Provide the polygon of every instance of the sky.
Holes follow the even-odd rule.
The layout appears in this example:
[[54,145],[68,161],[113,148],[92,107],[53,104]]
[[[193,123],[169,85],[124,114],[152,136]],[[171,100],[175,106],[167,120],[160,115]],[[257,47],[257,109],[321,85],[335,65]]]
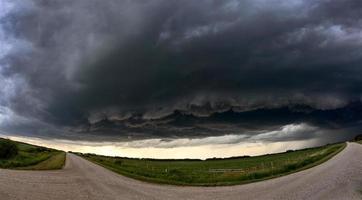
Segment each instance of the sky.
[[[223,0],[178,1],[174,0],[61,0],[0,0],[0,127],[1,135],[40,143],[65,149],[78,149],[100,153],[138,157],[220,157],[274,152],[319,145],[350,139],[360,133],[362,118],[362,2],[358,0]],[[103,145],[112,149],[94,150]],[[276,144],[281,144],[277,147],[266,148]],[[255,150],[257,145],[261,145],[260,150]]]

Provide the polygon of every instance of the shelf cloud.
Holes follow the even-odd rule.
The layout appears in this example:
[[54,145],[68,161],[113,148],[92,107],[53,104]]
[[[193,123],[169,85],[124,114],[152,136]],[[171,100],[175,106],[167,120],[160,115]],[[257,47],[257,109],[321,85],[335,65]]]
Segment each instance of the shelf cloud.
[[[2,130],[10,133],[55,138],[98,140],[134,140],[178,138],[187,140],[232,135],[246,135],[281,141],[285,139],[309,138],[316,129],[330,130],[331,137],[338,139],[351,136],[342,130],[358,130],[361,121],[362,67],[362,2],[358,0],[289,0],[232,0],[218,1],[208,0],[192,1],[160,0],[142,1],[114,0],[60,1],[30,0],[26,1],[2,0],[0,6],[0,122]],[[293,124],[301,124],[305,127],[315,127],[301,134],[270,135],[264,138],[266,132],[280,131]]]

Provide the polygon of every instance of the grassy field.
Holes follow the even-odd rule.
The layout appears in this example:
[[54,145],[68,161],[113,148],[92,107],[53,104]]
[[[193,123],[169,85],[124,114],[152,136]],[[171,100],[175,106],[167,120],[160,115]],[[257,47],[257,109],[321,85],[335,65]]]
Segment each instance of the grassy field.
[[284,175],[312,167],[327,160],[342,150],[347,145],[344,143],[330,145],[295,151],[290,151],[283,153],[252,157],[244,157],[224,159],[194,160],[165,160],[143,159],[134,159],[102,156],[91,154],[77,154],[91,161],[107,168],[113,171],[123,175],[145,181],[168,184],[183,185],[205,186],[228,185],[232,185],[245,183],[267,179]]
[[[18,169],[39,170],[43,170],[58,169],[62,168],[65,162],[65,152],[47,148],[28,144],[19,142],[12,141],[17,147],[18,151],[17,155],[7,159],[0,159],[0,168]],[[0,143],[8,141],[10,140],[0,138]]]

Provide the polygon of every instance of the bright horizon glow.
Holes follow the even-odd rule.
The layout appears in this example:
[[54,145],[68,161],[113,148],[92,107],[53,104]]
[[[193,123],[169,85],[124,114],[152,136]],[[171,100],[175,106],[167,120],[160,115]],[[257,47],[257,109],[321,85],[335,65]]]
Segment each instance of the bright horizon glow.
[[181,159],[185,158],[196,159],[203,159],[216,157],[218,158],[222,158],[247,155],[252,156],[267,154],[284,152],[291,149],[296,150],[316,146],[318,142],[315,140],[293,141],[283,142],[251,142],[245,143],[241,142],[236,144],[212,144],[193,146],[182,146],[169,148],[153,147],[131,147],[125,142],[95,142],[75,141],[54,139],[50,140],[38,138],[15,136],[0,135],[2,137],[21,142],[67,151],[71,151],[85,153],[92,153],[109,156],[117,156],[135,158],[175,159]]

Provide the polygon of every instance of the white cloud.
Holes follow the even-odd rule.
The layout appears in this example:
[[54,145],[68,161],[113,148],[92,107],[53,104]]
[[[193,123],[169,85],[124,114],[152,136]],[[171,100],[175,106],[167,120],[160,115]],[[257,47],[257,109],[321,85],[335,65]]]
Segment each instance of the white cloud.
[[256,134],[250,137],[249,134],[241,134],[243,135],[236,134],[232,134],[221,136],[217,136],[201,138],[193,138],[171,139],[166,140],[160,139],[151,139],[131,141],[132,142],[119,143],[119,146],[136,148],[145,147],[165,148],[186,147],[190,147],[208,145],[228,145],[243,144],[253,142],[259,142],[283,140],[289,138],[295,138],[302,134],[304,134],[317,131],[318,129],[315,127],[310,126],[306,124],[292,124],[284,126],[279,130],[270,131],[259,134]]
[[[65,140],[47,139],[25,137],[9,136],[0,134],[0,137],[6,137],[10,139],[53,148],[60,149],[67,151],[73,151],[87,153],[94,153],[102,155],[127,157],[142,158],[174,159],[189,158],[203,159],[215,157],[227,157],[249,155],[253,156],[262,154],[283,152],[290,149],[300,149],[319,145],[318,140],[287,141],[283,142],[248,142],[231,145],[212,144],[204,145],[196,145],[194,141],[194,146],[181,146],[170,148],[166,148],[156,147],[153,143],[153,146],[128,147],[125,143],[109,142],[85,142]],[[232,140],[236,139],[236,136],[224,136],[224,141]],[[149,143],[149,145],[153,142],[157,143],[157,141],[144,141],[144,143]],[[209,138],[205,140],[211,142],[215,140]]]

